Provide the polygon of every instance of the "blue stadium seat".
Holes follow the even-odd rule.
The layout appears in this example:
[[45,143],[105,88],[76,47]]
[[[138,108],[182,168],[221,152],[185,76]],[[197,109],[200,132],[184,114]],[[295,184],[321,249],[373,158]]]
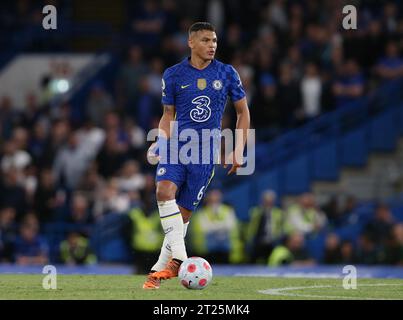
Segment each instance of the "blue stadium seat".
[[309,191],[310,186],[310,163],[309,159],[308,154],[301,154],[296,158],[291,160],[284,165],[284,193],[293,194],[298,194]]
[[315,148],[312,152],[312,161],[313,165],[312,178],[318,180],[337,180],[339,176],[339,164],[337,144],[336,140],[330,140],[330,141]]
[[341,149],[341,164],[348,166],[362,166],[366,163],[368,155],[368,149],[367,138],[366,125],[347,133],[343,135],[340,141]]
[[394,116],[395,114],[394,110],[390,110],[376,117],[371,121],[370,128],[370,141],[369,145],[371,150],[376,151],[392,151],[396,148],[397,134],[398,134],[397,129],[395,126]]

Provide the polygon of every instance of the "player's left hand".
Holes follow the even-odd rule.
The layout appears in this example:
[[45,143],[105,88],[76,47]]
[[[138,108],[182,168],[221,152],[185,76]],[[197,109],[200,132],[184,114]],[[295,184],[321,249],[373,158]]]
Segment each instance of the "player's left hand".
[[224,164],[224,168],[227,168],[229,164],[232,164],[232,166],[230,170],[228,171],[227,175],[229,175],[233,173],[236,173],[237,169],[242,166],[242,165],[241,161],[237,161],[238,158],[238,160],[242,159],[242,156],[238,156],[236,157],[234,152],[232,150],[228,156]]
[[156,142],[155,142],[153,143],[152,143],[147,152],[147,159],[150,164],[155,165],[160,161],[160,157],[159,156],[156,152],[157,148],[158,147]]

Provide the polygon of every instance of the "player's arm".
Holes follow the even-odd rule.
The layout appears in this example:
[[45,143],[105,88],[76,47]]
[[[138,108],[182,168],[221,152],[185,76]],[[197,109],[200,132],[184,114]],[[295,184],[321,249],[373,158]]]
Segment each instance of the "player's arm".
[[160,120],[159,125],[159,132],[158,136],[161,137],[166,137],[168,140],[171,135],[171,130],[170,126],[171,122],[175,120],[175,106],[173,105],[163,105],[163,114]]
[[248,130],[250,127],[250,116],[249,109],[247,103],[246,97],[239,100],[234,102],[234,105],[237,117],[236,128],[238,132],[243,133],[241,134],[237,133],[235,141],[235,148],[234,152],[231,152],[228,160],[232,159],[233,165],[228,174],[234,173],[242,164],[242,160],[244,148],[247,140]]
[[157,142],[153,143],[150,147],[147,154],[148,159],[151,164],[156,164],[160,159],[159,155],[158,157],[159,150],[167,141],[171,135],[171,127],[170,129],[171,122],[175,120],[175,81],[172,72],[166,70],[163,75],[162,80],[162,96],[163,114],[160,120],[158,128],[158,137]]
[[159,162],[160,158],[158,150],[161,145],[159,145],[165,143],[170,138],[171,134],[171,122],[175,120],[175,105],[167,105],[163,104],[163,114],[160,120],[158,128],[158,137],[156,142],[152,143],[148,150],[147,155],[148,161],[152,164],[156,164]]

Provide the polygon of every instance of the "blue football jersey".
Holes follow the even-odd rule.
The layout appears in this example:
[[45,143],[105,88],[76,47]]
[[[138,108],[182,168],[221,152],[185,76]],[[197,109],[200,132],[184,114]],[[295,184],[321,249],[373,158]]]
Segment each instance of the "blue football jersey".
[[214,59],[207,67],[202,70],[197,69],[190,64],[189,57],[181,62],[165,70],[162,80],[162,104],[169,105],[174,105],[176,109],[176,120],[178,123],[178,130],[179,134],[186,129],[194,129],[200,134],[202,129],[217,129],[221,130],[221,123],[224,110],[228,96],[234,102],[239,100],[246,96],[239,76],[236,70],[230,65],[226,64]]

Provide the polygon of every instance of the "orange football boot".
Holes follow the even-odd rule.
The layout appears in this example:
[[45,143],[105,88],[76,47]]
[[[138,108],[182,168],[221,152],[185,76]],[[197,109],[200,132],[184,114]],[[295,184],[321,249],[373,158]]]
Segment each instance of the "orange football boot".
[[173,278],[178,276],[179,269],[182,262],[172,259],[167,263],[165,269],[156,272],[152,274],[152,276],[160,280],[165,280]]
[[143,285],[143,289],[159,289],[161,281],[158,278],[154,277],[155,272],[151,273],[151,271],[147,276],[147,278]]

